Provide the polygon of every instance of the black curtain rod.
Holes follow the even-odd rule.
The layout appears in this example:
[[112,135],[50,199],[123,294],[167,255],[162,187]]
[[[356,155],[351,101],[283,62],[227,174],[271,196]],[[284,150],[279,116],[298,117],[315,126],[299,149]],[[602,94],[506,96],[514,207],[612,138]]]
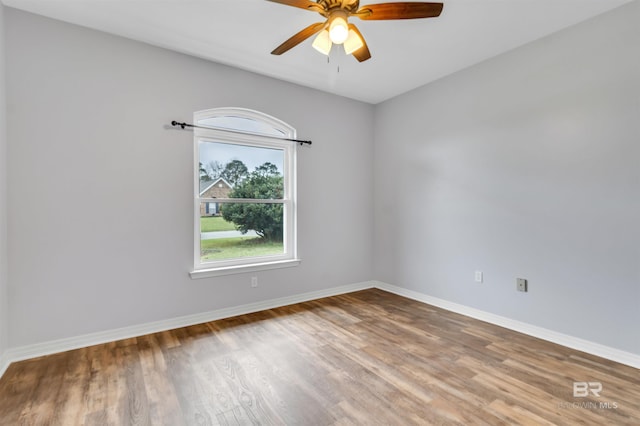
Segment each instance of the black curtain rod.
[[[178,122],[174,120],[171,123],[172,126],[180,126],[183,130],[186,127],[206,129],[211,129],[219,131],[229,132],[234,133],[245,134],[247,133],[230,130],[214,128],[196,125],[183,122]],[[307,140],[303,140],[287,138],[280,138],[268,136],[264,137],[269,137],[277,139],[289,141],[297,143],[301,145],[306,144],[311,145],[313,141]],[[251,134],[258,136],[264,136],[257,134]]]

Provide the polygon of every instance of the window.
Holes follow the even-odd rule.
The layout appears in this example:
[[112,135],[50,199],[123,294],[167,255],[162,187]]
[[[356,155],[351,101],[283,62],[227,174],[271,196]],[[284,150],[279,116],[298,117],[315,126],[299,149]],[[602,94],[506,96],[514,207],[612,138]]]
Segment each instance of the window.
[[195,278],[292,266],[298,265],[296,249],[296,213],[295,194],[296,172],[295,162],[296,144],[282,138],[295,139],[295,129],[281,121],[259,112],[237,108],[219,108],[194,113],[194,124],[205,128],[194,127],[195,202],[194,207],[194,270],[190,275]]

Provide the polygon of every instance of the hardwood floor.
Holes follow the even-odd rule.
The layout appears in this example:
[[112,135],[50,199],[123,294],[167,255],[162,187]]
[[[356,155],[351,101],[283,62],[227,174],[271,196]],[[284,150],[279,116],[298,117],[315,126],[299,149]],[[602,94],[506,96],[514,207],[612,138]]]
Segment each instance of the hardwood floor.
[[[640,424],[640,370],[540,340],[378,290],[368,290],[81,349],[12,364],[0,381],[0,424],[5,425],[209,425],[261,424],[266,425],[379,425],[444,424],[609,425]],[[574,382],[592,382],[576,389],[590,393],[589,397],[573,397]],[[598,389],[597,381],[603,385],[598,398],[589,391]]]

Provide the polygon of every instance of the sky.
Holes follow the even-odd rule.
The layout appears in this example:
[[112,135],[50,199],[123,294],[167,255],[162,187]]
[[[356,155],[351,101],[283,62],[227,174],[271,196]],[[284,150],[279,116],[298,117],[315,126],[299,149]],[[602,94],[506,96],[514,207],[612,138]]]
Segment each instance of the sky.
[[256,167],[268,162],[273,163],[277,167],[279,172],[283,173],[283,168],[284,154],[283,150],[258,147],[254,147],[215,142],[204,142],[200,141],[199,146],[200,162],[206,167],[211,161],[219,161],[223,166],[229,162],[236,159],[241,160],[247,167],[250,172],[254,171]]

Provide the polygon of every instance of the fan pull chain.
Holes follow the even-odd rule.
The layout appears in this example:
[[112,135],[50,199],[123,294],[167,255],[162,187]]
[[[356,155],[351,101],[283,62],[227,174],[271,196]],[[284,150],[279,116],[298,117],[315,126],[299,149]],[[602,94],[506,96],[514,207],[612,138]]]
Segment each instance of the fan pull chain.
[[[331,65],[329,64],[331,64],[330,56],[327,56],[327,64]],[[337,65],[337,73],[340,73],[340,65]]]

